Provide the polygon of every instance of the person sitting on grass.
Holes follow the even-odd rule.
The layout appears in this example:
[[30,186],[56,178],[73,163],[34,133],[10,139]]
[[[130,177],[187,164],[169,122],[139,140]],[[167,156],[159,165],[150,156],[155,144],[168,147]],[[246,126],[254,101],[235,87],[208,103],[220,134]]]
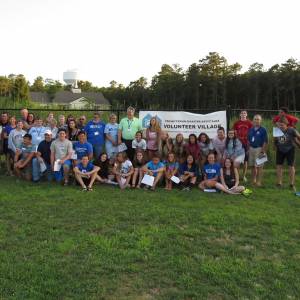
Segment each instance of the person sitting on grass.
[[132,147],[135,151],[136,152],[137,150],[141,150],[146,151],[147,145],[146,141],[147,140],[143,139],[142,131],[137,131],[135,135],[135,139],[132,142]]
[[94,165],[89,161],[89,157],[85,155],[86,156],[83,156],[80,163],[75,166],[74,171],[75,177],[77,181],[81,186],[83,191],[90,191],[94,190],[92,188],[97,176],[97,172],[99,171],[99,167]]
[[[140,187],[143,176],[143,171],[142,169],[146,162],[145,160],[144,153],[143,151],[139,150],[138,150],[135,155],[133,162],[134,172],[132,180],[132,187],[135,188],[135,187],[139,189]],[[138,181],[137,185],[136,186],[137,179]]]
[[[51,165],[54,172],[55,181],[60,182],[64,179],[64,186],[67,186],[69,182],[69,177],[70,169],[72,168],[72,164],[71,159],[73,152],[72,142],[67,139],[66,138],[66,129],[62,128],[58,130],[58,138],[52,142],[51,147],[50,145],[51,153]],[[60,167],[58,171],[54,169],[55,163],[56,161],[59,167]]]
[[220,163],[216,162],[216,158],[214,153],[210,153],[207,158],[207,162],[204,166],[203,168],[203,172],[204,180],[200,182],[199,187],[200,189],[204,191],[206,189],[212,189],[216,188],[216,184],[218,183],[221,173],[220,172],[221,168]]
[[34,151],[35,151],[34,147],[32,144],[32,136],[29,134],[25,134],[23,138],[23,142],[20,147],[16,149],[16,151],[14,159],[14,169],[17,177],[21,178],[22,177],[29,181],[31,180],[32,176],[32,159],[34,155]]
[[126,152],[120,152],[122,153],[118,153],[116,157],[116,161],[114,165],[113,173],[115,174],[117,181],[121,190],[125,189],[128,187],[130,187],[129,183],[131,179],[132,175],[134,171],[133,166],[131,162],[127,157],[127,156]]
[[245,151],[241,142],[236,136],[235,131],[232,129],[228,131],[228,132],[226,140],[226,147],[224,152],[223,161],[227,158],[231,159],[233,162],[235,168],[239,168],[241,163],[244,163],[245,155]]
[[220,176],[221,183],[217,182],[215,186],[215,188],[228,194],[240,194],[244,192],[245,191],[245,187],[243,186],[239,186],[239,174],[238,170],[234,165],[234,164],[230,158],[226,158],[224,161],[224,165],[221,169]]
[[188,191],[194,187],[195,186],[198,174],[198,168],[196,164],[192,155],[188,155],[186,159],[186,162],[180,165],[179,170],[179,172],[181,184],[183,186],[182,190],[186,190]]
[[283,164],[286,159],[289,169],[289,173],[290,187],[295,190],[295,146],[294,144],[295,140],[300,138],[298,131],[292,127],[288,127],[288,119],[283,115],[278,121],[278,126],[283,133],[283,135],[279,137],[274,138],[274,144],[276,151],[276,156],[277,178],[277,186],[282,187],[283,168]]
[[[154,153],[151,161],[148,162],[143,168],[143,173],[154,177],[154,182],[151,188],[151,190],[153,190],[154,191],[157,185],[162,178],[165,170],[165,166],[164,165],[160,160],[160,158],[158,154],[156,153]],[[145,186],[145,189],[149,188],[149,186]]]
[[107,183],[109,179],[109,159],[107,154],[106,153],[102,153],[100,156],[100,158],[95,161],[94,164],[99,167],[98,173],[97,176],[97,181],[99,181],[101,183]]
[[172,177],[177,175],[179,167],[179,163],[177,162],[175,158],[175,154],[172,152],[170,152],[167,157],[167,161],[165,165],[165,183],[166,181],[165,189],[168,190],[172,190],[173,183],[171,179]]

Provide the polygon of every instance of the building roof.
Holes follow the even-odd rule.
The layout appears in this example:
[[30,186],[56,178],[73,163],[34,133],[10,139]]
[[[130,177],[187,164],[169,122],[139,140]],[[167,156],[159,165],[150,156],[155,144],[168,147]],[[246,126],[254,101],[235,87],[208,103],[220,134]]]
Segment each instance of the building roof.
[[55,97],[51,100],[47,92],[30,92],[31,98],[33,102],[35,102],[45,104],[51,104],[49,103],[67,105],[76,100],[83,98],[89,99],[94,101],[96,105],[105,104],[110,106],[110,102],[105,98],[101,92],[88,92],[74,93],[70,91],[60,91],[55,94]]

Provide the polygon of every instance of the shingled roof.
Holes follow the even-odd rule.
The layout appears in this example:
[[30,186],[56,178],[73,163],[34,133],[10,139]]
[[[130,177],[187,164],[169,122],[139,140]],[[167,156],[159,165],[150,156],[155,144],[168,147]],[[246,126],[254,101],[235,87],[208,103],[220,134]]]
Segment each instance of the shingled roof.
[[31,97],[32,101],[39,103],[46,104],[51,104],[49,103],[67,105],[74,101],[78,99],[83,98],[89,99],[94,101],[96,105],[104,104],[106,105],[110,105],[110,102],[105,98],[101,92],[88,92],[74,93],[70,91],[60,91],[55,94],[55,97],[51,100],[49,96],[46,92],[30,92]]

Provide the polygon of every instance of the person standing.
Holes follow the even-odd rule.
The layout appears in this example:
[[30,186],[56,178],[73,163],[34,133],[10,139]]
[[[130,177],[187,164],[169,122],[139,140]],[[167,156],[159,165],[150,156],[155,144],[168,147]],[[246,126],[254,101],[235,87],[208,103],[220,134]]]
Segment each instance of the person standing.
[[279,114],[273,118],[273,122],[276,126],[282,116],[286,118],[288,121],[288,127],[293,127],[295,128],[299,120],[298,118],[292,115],[288,114],[289,111],[287,107],[281,107],[279,110]]
[[17,123],[17,124],[16,128],[11,131],[10,132],[8,138],[8,150],[9,148],[12,152],[12,156],[15,156],[16,150],[16,149],[21,147],[21,145],[23,142],[23,137],[26,133],[25,129],[24,131],[23,128],[23,121],[21,120],[20,119]]
[[[63,181],[61,180],[64,179],[64,185],[67,186],[69,181],[69,173],[72,166],[71,158],[73,153],[73,151],[72,142],[67,139],[66,136],[66,130],[62,128],[58,130],[58,138],[54,141],[52,143],[50,147],[51,151],[51,165],[54,172],[54,176],[57,182]],[[55,161],[60,168],[58,169],[60,170],[55,170]]]
[[32,137],[32,144],[35,149],[36,150],[41,141],[43,141],[45,136],[45,132],[47,128],[43,126],[43,122],[42,118],[38,117],[36,117],[33,127],[30,128],[29,133]]
[[233,128],[235,131],[236,136],[241,142],[245,152],[245,156],[243,169],[243,173],[242,178],[244,182],[247,182],[247,177],[246,177],[248,166],[249,149],[248,134],[249,130],[253,127],[253,123],[248,119],[248,115],[246,110],[242,110],[240,113],[240,120],[236,121],[233,126]]
[[261,186],[261,182],[263,173],[263,165],[256,165],[256,159],[266,154],[267,147],[268,143],[268,139],[267,130],[261,126],[262,121],[262,117],[259,115],[255,115],[253,121],[253,127],[249,130],[248,135],[248,141],[250,146],[249,151],[249,165],[252,169],[252,183],[257,186]]
[[123,141],[125,143],[127,148],[126,152],[128,156],[128,158],[132,161],[134,157],[134,150],[132,147],[132,142],[134,139],[137,132],[143,130],[141,122],[138,118],[134,117],[135,111],[136,110],[132,107],[128,107],[127,112],[127,117],[122,119],[120,122],[119,126],[118,137],[118,142],[119,146]]
[[93,146],[93,150],[94,158],[98,159],[103,151],[103,147],[105,142],[105,136],[104,132],[105,128],[105,124],[101,119],[100,113],[95,111],[93,120],[89,121],[85,127],[84,130],[86,132],[87,136],[87,141]]
[[216,159],[220,164],[222,161],[223,157],[226,146],[226,141],[225,130],[223,127],[219,127],[217,131],[217,136],[213,139],[212,140],[212,144],[214,149],[216,153]]
[[118,151],[117,147],[118,143],[118,130],[117,117],[113,112],[109,117],[109,123],[106,124],[104,132],[105,134],[105,146],[107,155],[109,159],[111,159],[115,157]]
[[282,136],[274,138],[274,145],[276,149],[276,157],[277,179],[277,186],[282,187],[283,168],[283,164],[286,159],[289,169],[289,173],[290,187],[295,189],[295,144],[294,146],[295,139],[300,138],[300,135],[296,129],[292,127],[288,127],[289,121],[285,116],[281,116],[277,123],[279,127],[283,134]]

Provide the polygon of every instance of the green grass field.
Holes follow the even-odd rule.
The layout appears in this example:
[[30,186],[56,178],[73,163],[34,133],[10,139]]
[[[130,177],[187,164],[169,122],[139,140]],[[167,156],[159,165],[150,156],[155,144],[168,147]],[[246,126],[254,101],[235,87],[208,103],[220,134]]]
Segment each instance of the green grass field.
[[275,177],[270,170],[265,175],[265,187],[256,190],[250,198],[217,194],[204,194],[197,190],[186,192],[175,190],[167,192],[160,188],[157,192],[127,190],[122,192],[115,187],[97,186],[93,192],[85,193],[75,186],[64,187],[54,184],[43,183],[36,185],[0,175],[0,299],[300,299],[300,197],[296,197],[288,188],[281,190],[274,188]]

